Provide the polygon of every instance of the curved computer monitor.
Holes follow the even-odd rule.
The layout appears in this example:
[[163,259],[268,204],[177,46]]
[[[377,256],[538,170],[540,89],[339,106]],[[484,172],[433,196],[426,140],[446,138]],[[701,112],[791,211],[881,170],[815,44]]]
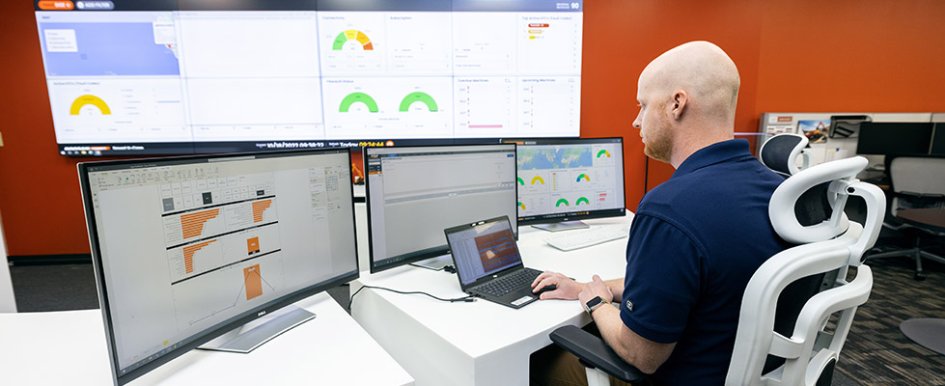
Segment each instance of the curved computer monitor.
[[[208,341],[217,350],[247,352],[282,332],[315,316],[307,311],[289,304],[358,277],[349,152],[346,148],[321,151],[307,151],[84,163],[78,165],[100,302],[115,384],[124,384]],[[231,332],[252,320],[254,327]]]
[[[430,263],[429,267],[440,267],[448,262],[448,246],[442,230],[458,225],[504,215],[516,219],[515,144],[494,144],[490,145],[466,145],[365,148],[364,158],[367,171],[366,196],[367,200],[371,273],[440,256],[439,261]],[[513,219],[512,226],[517,235],[517,225]]]
[[531,225],[550,231],[588,227],[578,220],[606,217],[625,216],[624,169],[622,138],[534,139],[507,139],[503,141],[517,143],[518,224]]

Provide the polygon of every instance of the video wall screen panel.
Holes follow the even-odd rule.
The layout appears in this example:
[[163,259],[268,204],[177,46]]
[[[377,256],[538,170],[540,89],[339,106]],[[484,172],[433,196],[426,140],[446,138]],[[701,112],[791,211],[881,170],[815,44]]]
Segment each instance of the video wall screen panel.
[[36,16],[56,137],[62,155],[172,154],[297,148],[425,143],[458,143],[507,137],[579,137],[583,1],[514,0],[382,1],[254,1],[226,2],[117,0],[36,2]]

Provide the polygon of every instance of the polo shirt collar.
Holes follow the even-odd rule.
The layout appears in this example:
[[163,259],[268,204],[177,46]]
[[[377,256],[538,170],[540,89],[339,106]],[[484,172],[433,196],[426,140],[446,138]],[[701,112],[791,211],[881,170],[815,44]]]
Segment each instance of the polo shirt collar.
[[748,141],[743,139],[733,139],[716,143],[703,148],[697,151],[688,157],[673,174],[673,177],[680,176],[693,172],[704,167],[746,156],[750,156]]

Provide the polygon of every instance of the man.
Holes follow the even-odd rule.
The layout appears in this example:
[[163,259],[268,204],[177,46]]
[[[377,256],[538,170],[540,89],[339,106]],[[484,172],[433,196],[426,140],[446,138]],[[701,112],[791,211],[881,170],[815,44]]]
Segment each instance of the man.
[[[597,305],[590,312],[604,341],[629,363],[651,376],[657,384],[688,385],[722,384],[730,362],[743,292],[752,274],[768,258],[788,247],[771,228],[767,211],[769,198],[782,179],[751,156],[747,141],[733,139],[737,95],[740,81],[736,65],[722,49],[709,42],[690,42],[671,49],[651,62],[639,76],[637,97],[640,110],[632,126],[640,130],[646,156],[672,165],[676,170],[671,179],[650,191],[639,204],[629,235],[625,278],[606,281],[595,275],[590,283],[578,283],[559,273],[544,272],[532,285],[537,290],[553,283],[558,289],[541,294],[542,299],[578,299],[581,304]],[[558,370],[546,371],[547,379],[532,371],[541,383],[557,383]],[[583,377],[583,369],[574,373]]]

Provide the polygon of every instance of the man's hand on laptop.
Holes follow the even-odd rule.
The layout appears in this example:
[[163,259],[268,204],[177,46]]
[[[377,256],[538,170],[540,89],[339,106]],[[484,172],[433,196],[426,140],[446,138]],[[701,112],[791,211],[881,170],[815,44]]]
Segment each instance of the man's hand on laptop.
[[[535,279],[531,285],[533,293],[540,293],[540,299],[558,299],[573,300],[577,299],[580,292],[585,289],[585,284],[579,283],[572,279],[559,273],[551,272],[546,271],[542,273]],[[544,289],[550,286],[554,286],[554,289]]]

